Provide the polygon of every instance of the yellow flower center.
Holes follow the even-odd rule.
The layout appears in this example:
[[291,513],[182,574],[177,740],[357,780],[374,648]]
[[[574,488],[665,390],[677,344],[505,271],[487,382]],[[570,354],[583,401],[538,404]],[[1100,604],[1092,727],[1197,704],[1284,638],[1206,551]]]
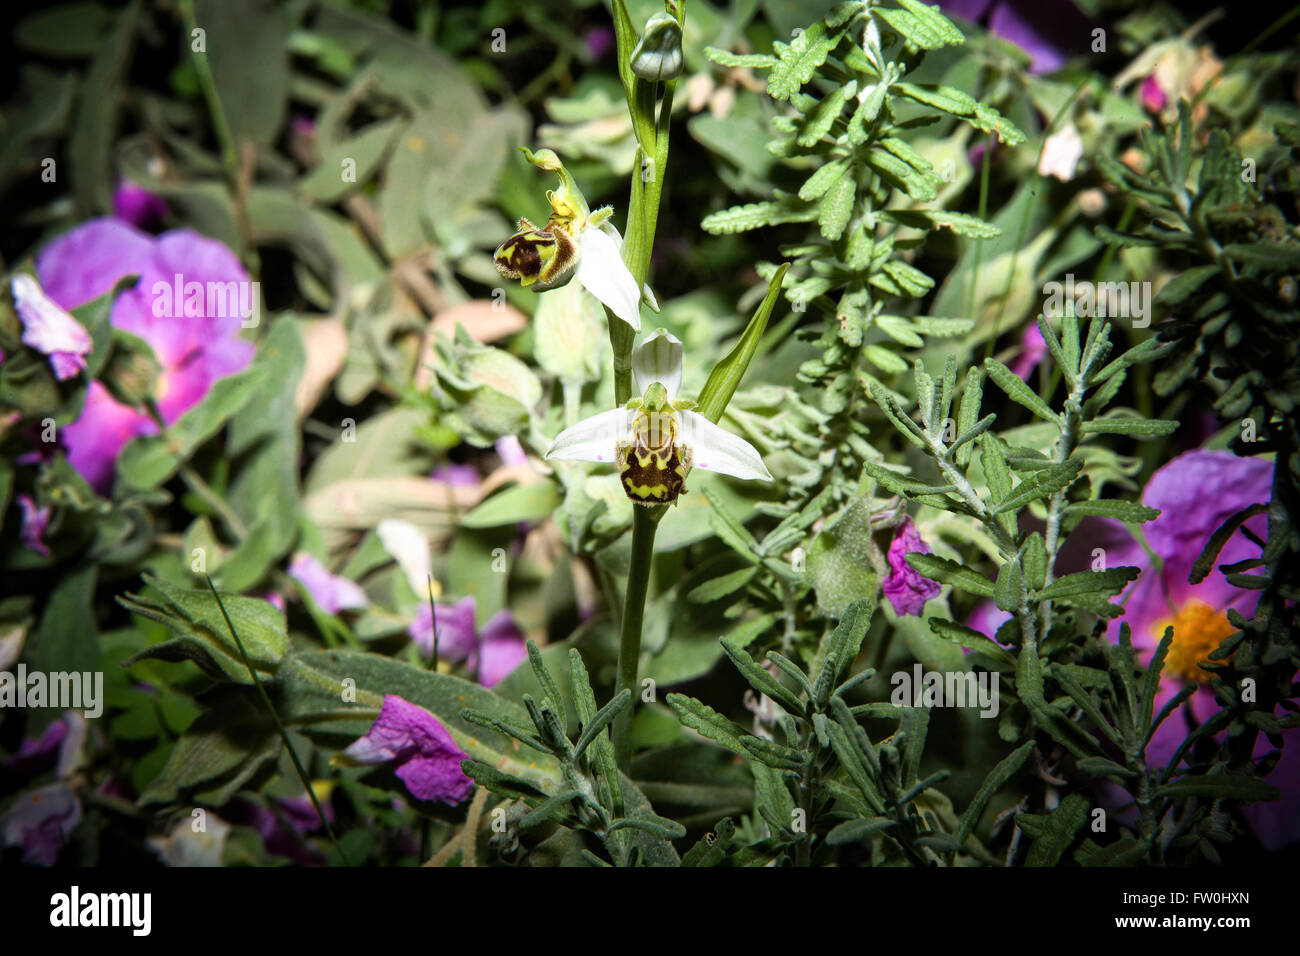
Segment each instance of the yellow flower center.
[[1198,666],[1203,662],[1209,662],[1211,653],[1236,630],[1228,619],[1226,612],[1218,611],[1201,601],[1191,600],[1181,607],[1173,617],[1161,620],[1154,626],[1154,636],[1162,637],[1167,626],[1173,626],[1173,639],[1166,658],[1165,671],[1179,676],[1186,680],[1208,683],[1211,673]]

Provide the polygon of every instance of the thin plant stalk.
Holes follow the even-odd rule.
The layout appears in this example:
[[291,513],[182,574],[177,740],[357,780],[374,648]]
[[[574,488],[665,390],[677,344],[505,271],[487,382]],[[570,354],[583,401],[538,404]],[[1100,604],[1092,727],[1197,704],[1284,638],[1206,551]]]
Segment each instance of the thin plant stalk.
[[[659,521],[666,510],[666,506],[634,506],[632,537],[632,552],[622,619],[616,695],[626,688],[636,695],[638,687],[638,671],[645,603],[653,555],[654,539]],[[617,717],[613,726],[613,740],[617,764],[624,772],[628,771],[632,751],[631,740],[634,706],[630,704]]]

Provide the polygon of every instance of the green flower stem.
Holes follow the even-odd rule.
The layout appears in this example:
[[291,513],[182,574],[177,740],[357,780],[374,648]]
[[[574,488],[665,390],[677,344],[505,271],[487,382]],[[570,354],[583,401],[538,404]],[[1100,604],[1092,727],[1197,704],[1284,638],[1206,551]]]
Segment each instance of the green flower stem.
[[[634,506],[632,536],[632,552],[622,619],[616,695],[626,688],[636,696],[644,610],[653,555],[653,544],[658,524],[666,510],[665,506],[639,506]],[[613,740],[617,764],[624,772],[628,772],[631,756],[631,732],[635,705],[630,703],[617,717],[613,726]]]

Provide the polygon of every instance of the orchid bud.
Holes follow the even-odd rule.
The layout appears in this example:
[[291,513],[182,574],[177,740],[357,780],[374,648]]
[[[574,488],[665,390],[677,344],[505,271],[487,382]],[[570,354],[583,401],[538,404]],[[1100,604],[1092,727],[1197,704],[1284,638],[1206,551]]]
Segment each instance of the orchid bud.
[[649,18],[630,59],[630,68],[636,76],[646,81],[661,81],[673,79],[682,73],[683,64],[681,27],[676,18],[668,13],[659,13]]

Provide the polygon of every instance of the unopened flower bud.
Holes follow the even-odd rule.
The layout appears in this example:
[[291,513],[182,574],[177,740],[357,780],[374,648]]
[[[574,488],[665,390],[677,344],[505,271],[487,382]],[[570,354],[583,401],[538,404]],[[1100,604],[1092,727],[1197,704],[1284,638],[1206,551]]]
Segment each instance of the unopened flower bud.
[[682,72],[683,64],[681,27],[675,17],[668,13],[659,13],[649,18],[630,59],[630,67],[635,75],[646,81],[663,81],[675,78]]

